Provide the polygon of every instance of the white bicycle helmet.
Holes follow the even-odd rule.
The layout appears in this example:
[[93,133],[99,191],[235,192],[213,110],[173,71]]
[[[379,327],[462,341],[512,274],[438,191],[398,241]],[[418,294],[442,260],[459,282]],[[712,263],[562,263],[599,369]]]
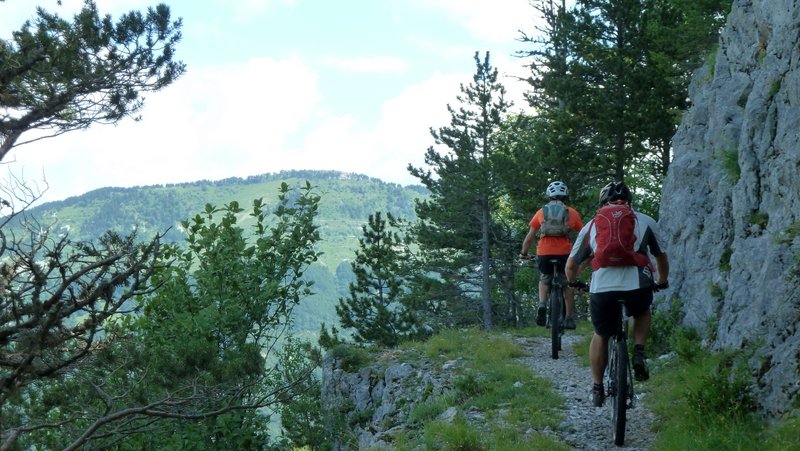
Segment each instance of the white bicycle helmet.
[[560,181],[553,181],[548,186],[545,193],[548,198],[563,197],[568,197],[568,190],[567,186],[564,182]]

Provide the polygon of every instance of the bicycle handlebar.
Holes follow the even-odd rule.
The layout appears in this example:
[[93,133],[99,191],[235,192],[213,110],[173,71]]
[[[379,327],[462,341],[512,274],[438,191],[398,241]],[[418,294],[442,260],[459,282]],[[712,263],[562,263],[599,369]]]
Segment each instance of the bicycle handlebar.
[[589,285],[585,282],[580,280],[576,280],[576,281],[567,283],[569,287],[574,288],[580,291],[588,291],[589,287]]

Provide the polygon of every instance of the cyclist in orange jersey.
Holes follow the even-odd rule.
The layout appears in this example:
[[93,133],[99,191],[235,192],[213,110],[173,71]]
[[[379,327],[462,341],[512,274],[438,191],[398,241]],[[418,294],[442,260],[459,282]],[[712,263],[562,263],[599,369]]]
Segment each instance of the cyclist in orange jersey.
[[[529,223],[530,228],[522,244],[520,259],[530,259],[528,253],[537,236],[540,236],[536,248],[538,265],[541,275],[539,283],[539,306],[537,312],[536,323],[543,327],[546,322],[546,307],[549,291],[549,284],[553,276],[553,269],[547,260],[551,258],[556,258],[560,261],[558,270],[563,273],[567,259],[572,248],[572,244],[569,236],[571,231],[579,232],[584,225],[578,211],[566,204],[569,192],[566,184],[561,181],[553,181],[547,188],[545,193],[548,199],[547,204],[537,211]],[[574,308],[574,292],[572,288],[565,286],[564,293],[566,310],[565,329],[575,329]]]

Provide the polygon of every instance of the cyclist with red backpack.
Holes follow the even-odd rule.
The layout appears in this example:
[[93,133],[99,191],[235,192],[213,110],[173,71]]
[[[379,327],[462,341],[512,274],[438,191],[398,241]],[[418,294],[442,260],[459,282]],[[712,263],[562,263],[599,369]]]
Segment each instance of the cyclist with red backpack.
[[[633,316],[633,329],[634,351],[632,362],[635,379],[641,381],[649,379],[649,373],[645,361],[645,343],[649,333],[651,318],[650,307],[652,303],[654,290],[668,288],[669,261],[663,249],[661,233],[656,221],[649,216],[633,210],[631,206],[632,194],[623,181],[616,181],[608,184],[601,190],[599,198],[600,208],[596,216],[583,227],[576,240],[566,265],[566,274],[569,285],[573,287],[586,287],[585,283],[576,280],[580,263],[591,258],[593,272],[589,288],[590,294],[590,309],[594,330],[589,352],[593,382],[593,404],[597,407],[602,406],[605,396],[602,378],[606,363],[609,337],[613,335],[620,308],[618,300],[624,300],[626,316]],[[656,264],[656,277],[647,252],[653,256]]]
[[[566,205],[569,192],[566,184],[561,181],[554,181],[548,185],[545,193],[548,198],[547,204],[537,211],[529,223],[530,228],[522,244],[520,259],[526,260],[530,258],[528,252],[538,234],[542,235],[536,246],[537,263],[541,274],[539,284],[539,304],[536,320],[537,325],[542,326],[546,324],[546,307],[549,291],[549,283],[553,276],[553,268],[547,261],[554,256],[560,260],[558,269],[562,273],[572,246],[569,236],[571,230],[577,232],[583,227],[582,219],[576,210]],[[575,329],[574,311],[574,291],[568,287],[564,288],[564,298],[566,309],[566,317],[564,323],[565,329]]]

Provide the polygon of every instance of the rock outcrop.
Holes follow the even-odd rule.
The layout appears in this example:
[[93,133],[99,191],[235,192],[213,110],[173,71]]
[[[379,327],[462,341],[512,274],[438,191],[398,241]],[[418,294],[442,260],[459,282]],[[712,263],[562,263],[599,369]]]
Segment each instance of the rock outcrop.
[[336,432],[339,437],[337,443],[331,444],[334,450],[360,449],[385,449],[393,440],[393,436],[410,428],[409,415],[417,404],[439,396],[452,389],[453,371],[458,365],[457,360],[438,365],[411,352],[386,351],[370,364],[358,369],[343,368],[344,359],[327,354],[323,362],[322,387],[322,408],[328,419],[328,429]]
[[778,414],[790,408],[800,389],[800,220],[800,2],[796,0],[735,0],[721,37],[715,61],[696,72],[690,91],[692,105],[674,138],[674,159],[664,185],[660,218],[672,264],[670,296],[682,300],[685,324],[706,332],[718,348],[754,348],[758,350],[751,363],[761,401],[768,412]]

